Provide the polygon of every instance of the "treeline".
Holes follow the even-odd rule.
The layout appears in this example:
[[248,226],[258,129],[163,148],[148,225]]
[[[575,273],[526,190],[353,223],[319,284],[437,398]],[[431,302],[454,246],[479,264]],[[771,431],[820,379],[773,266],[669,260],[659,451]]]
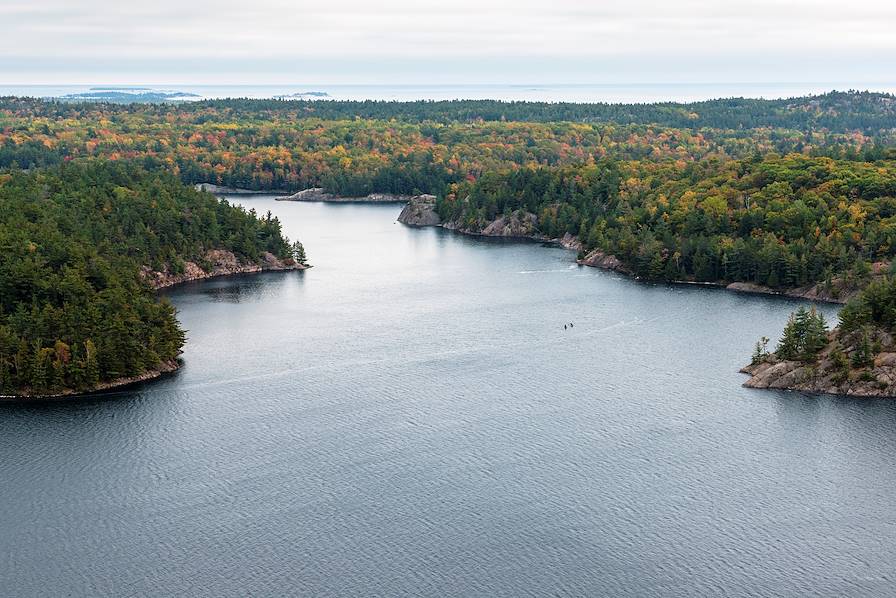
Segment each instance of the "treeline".
[[842,132],[858,130],[873,131],[893,127],[896,120],[896,96],[865,91],[834,92],[823,95],[775,100],[740,98],[731,98],[685,103],[670,102],[629,104],[623,103],[591,103],[466,100],[396,102],[392,101],[278,100],[219,100],[198,103],[210,107],[231,107],[239,114],[282,110],[284,105],[297,110],[297,114],[313,115],[325,119],[363,118],[385,120],[397,119],[412,122],[434,121],[442,123],[484,121],[613,123],[652,124],[676,128],[717,128],[730,129],[783,128],[802,130],[823,129]]
[[246,260],[257,260],[264,251],[288,259],[292,249],[281,233],[279,221],[269,215],[262,218],[183,185],[169,174],[148,171],[129,162],[80,164],[67,164],[58,168],[32,172],[12,171],[0,174],[0,348],[0,394],[43,394],[94,388],[98,383],[140,374],[178,356],[185,337],[175,317],[174,308],[165,300],[160,301],[140,275],[142,265],[161,270],[166,265],[176,271],[188,259],[200,262],[207,249],[227,248]]
[[0,167],[38,168],[92,158],[141,160],[148,166],[171,170],[187,183],[204,182],[254,189],[291,190],[321,185],[336,194],[353,195],[372,192],[441,193],[446,185],[516,168],[586,166],[602,160],[668,162],[680,165],[710,159],[745,159],[770,153],[793,153],[865,162],[896,157],[896,121],[892,96],[864,93],[835,93],[822,96],[789,100],[721,100],[691,104],[611,105],[549,104],[482,101],[434,102],[355,102],[252,100],[228,100],[170,105],[142,104],[77,104],[21,98],[0,99]]
[[[259,99],[230,99],[193,102],[178,105],[108,104],[107,110],[114,114],[153,113],[157,115],[187,113],[202,115],[210,111],[226,111],[235,117],[244,119],[288,113],[294,118],[316,118],[328,120],[364,119],[443,123],[485,121],[618,123],[658,125],[675,128],[711,128],[732,129],[783,128],[800,130],[819,129],[842,132],[853,131],[873,131],[893,127],[896,116],[896,95],[865,91],[832,92],[822,95],[781,99],[728,98],[686,103],[670,102],[648,103],[587,103],[478,100],[362,101]],[[59,101],[42,102],[29,99],[0,98],[4,104],[29,103],[35,107],[36,114],[59,118],[70,118],[96,107],[88,104]]]
[[865,163],[794,155],[770,157],[734,161],[708,160],[679,167],[664,163],[607,161],[587,167],[550,169],[520,169],[506,174],[486,174],[475,181],[455,184],[436,206],[442,219],[470,230],[480,230],[497,217],[520,210],[537,215],[539,232],[554,239],[568,233],[578,237],[586,252],[597,248],[620,259],[637,276],[652,280],[747,281],[776,288],[789,288],[820,282],[831,284],[834,276],[847,276],[866,283],[873,261],[889,261],[896,250],[896,161]]

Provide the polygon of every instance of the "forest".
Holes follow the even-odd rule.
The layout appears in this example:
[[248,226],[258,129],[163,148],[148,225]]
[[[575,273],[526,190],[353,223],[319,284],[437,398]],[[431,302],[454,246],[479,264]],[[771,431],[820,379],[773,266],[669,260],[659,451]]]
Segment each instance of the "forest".
[[496,218],[526,212],[536,216],[538,236],[576,236],[584,254],[595,249],[616,256],[634,276],[657,281],[750,282],[781,290],[811,284],[861,289],[891,263],[896,243],[896,96],[867,92],[833,92],[825,95],[781,100],[728,99],[684,104],[579,104],[483,101],[362,102],[240,99],[161,104],[84,103],[30,98],[0,98],[0,298],[0,385],[6,393],[92,388],[97,382],[133,375],[177,355],[184,340],[171,305],[157,299],[138,274],[141,266],[172,269],[212,248],[226,248],[251,261],[266,251],[285,258],[292,251],[275,218],[248,213],[187,187],[200,181],[257,190],[291,191],[319,185],[334,194],[360,196],[370,193],[435,194],[440,218],[475,233]]
[[353,102],[258,100],[223,100],[172,105],[75,103],[22,98],[0,98],[0,167],[32,168],[97,157],[141,160],[146,167],[167,169],[188,183],[207,182],[250,189],[291,190],[321,185],[337,195],[364,195],[375,192],[442,194],[447,185],[519,168],[587,166],[605,158],[669,163],[680,169],[693,162],[711,159],[740,160],[776,152],[867,162],[893,156],[896,145],[896,98],[886,94],[834,93],[823,96],[785,100],[720,100],[690,104],[656,104],[634,105],[509,103],[486,101],[427,102]]
[[287,259],[292,252],[276,218],[257,216],[184,185],[169,173],[148,171],[130,162],[96,162],[66,165],[32,172],[14,171],[0,173],[0,357],[0,394],[47,394],[90,389],[100,383],[137,375],[177,357],[186,339],[170,302],[158,299],[155,292],[140,276],[141,265],[161,270],[165,263],[175,268],[186,259],[200,260],[207,249],[228,248],[245,260],[256,260],[266,251]]
[[719,282],[748,281],[775,288],[790,288],[830,280],[841,273],[860,279],[868,278],[871,263],[890,260],[896,248],[896,160],[861,162],[794,155],[770,155],[750,160],[708,160],[689,164],[684,168],[647,161],[620,162],[609,160],[586,167],[520,169],[506,174],[486,174],[475,181],[453,185],[437,206],[442,219],[475,232],[496,218],[520,210],[537,215],[539,232],[555,239],[567,233],[577,236],[586,252],[595,248],[616,256],[636,275],[649,280]]

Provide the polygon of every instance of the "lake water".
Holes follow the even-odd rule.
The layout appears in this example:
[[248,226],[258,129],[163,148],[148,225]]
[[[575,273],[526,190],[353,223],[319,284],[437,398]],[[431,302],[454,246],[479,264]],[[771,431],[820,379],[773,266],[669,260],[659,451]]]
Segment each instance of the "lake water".
[[706,288],[650,286],[599,270],[577,267],[570,252],[533,243],[486,241],[435,229],[411,229],[395,222],[400,206],[282,203],[260,196],[238,201],[279,215],[289,236],[303,239],[314,269],[217,280],[180,287],[169,293],[189,334],[182,370],[169,378],[99,399],[0,408],[0,595],[9,596],[520,596],[876,596],[892,593],[896,578],[896,403],[743,389],[737,369],[747,361],[756,337],[777,336],[796,302]]

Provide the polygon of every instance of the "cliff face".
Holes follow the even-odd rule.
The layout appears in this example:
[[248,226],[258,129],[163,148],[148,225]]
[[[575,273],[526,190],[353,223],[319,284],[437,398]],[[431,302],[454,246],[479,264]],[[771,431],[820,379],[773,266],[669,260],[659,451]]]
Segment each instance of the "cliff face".
[[419,195],[411,198],[407,204],[402,210],[398,217],[399,222],[412,226],[437,226],[441,224],[441,219],[435,210],[436,206],[436,197],[432,195]]
[[851,361],[861,337],[857,334],[841,336],[836,329],[829,334],[829,344],[811,361],[783,360],[772,354],[762,361],[744,367],[740,371],[751,376],[743,385],[750,388],[771,389],[782,389],[862,397],[896,397],[896,347],[890,334],[876,330],[872,335],[880,350],[867,365],[855,367]]
[[191,261],[185,262],[183,272],[178,274],[172,273],[167,267],[163,272],[155,271],[147,266],[142,267],[141,274],[155,289],[169,287],[181,283],[228,275],[281,270],[301,270],[307,267],[296,263],[292,259],[286,260],[281,260],[272,254],[266,252],[259,263],[241,262],[234,253],[226,250],[210,250],[204,256],[205,260],[211,266],[206,269]]
[[490,222],[482,222],[471,224],[456,222],[447,222],[442,224],[445,228],[466,234],[482,236],[511,238],[530,239],[541,241],[551,240],[537,231],[538,220],[536,215],[522,210],[517,210],[508,215],[503,215]]
[[372,193],[368,195],[360,197],[342,196],[335,195],[327,192],[322,188],[309,188],[298,192],[292,195],[274,198],[278,201],[333,202],[367,202],[390,203],[405,202],[410,201],[413,197],[406,195],[398,195],[382,193]]

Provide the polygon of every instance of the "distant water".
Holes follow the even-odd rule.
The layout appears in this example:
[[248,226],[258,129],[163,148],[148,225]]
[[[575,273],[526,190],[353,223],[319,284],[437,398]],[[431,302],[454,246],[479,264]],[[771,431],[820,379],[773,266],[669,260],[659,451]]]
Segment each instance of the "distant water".
[[[856,89],[896,93],[896,82],[840,82],[790,83],[740,83],[718,84],[685,83],[677,84],[591,84],[545,85],[533,84],[511,85],[322,85],[318,84],[298,85],[212,85],[200,86],[184,85],[150,86],[154,90],[177,91],[195,94],[200,99],[214,99],[235,97],[268,98],[313,92],[327,94],[325,99],[354,100],[392,100],[407,101],[416,100],[489,99],[564,102],[591,102],[636,103],[671,101],[685,102],[728,97],[745,97],[773,99],[824,93],[834,90]],[[89,91],[93,86],[64,85],[56,86],[13,86],[0,84],[0,95],[12,95],[42,97],[55,97]]]
[[172,377],[100,400],[0,408],[0,596],[875,596],[892,595],[896,573],[896,403],[743,389],[740,368],[760,335],[776,337],[796,302],[703,288],[646,285],[603,271],[574,266],[572,253],[531,243],[490,242],[434,229],[410,229],[394,222],[399,206],[282,203],[263,197],[236,200],[281,217],[287,233],[303,240],[315,267],[304,273],[274,273],[189,285],[170,291],[189,334],[184,369]]

